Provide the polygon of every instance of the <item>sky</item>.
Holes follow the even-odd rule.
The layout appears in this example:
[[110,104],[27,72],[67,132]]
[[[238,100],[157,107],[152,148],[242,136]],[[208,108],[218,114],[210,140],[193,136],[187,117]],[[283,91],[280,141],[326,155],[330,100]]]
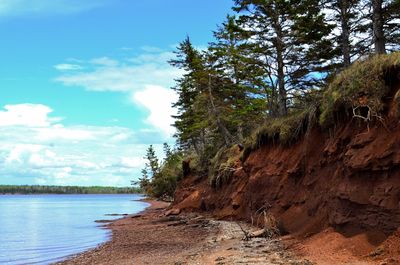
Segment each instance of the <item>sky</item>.
[[161,157],[162,142],[173,143],[172,116],[176,112],[170,106],[178,97],[171,88],[174,84],[174,80],[183,74],[181,70],[170,67],[167,62],[172,56],[176,47],[188,34],[196,47],[205,47],[212,39],[212,33],[231,11],[232,0],[167,0],[0,0],[0,184],[15,185],[74,185],[129,186],[131,181],[138,178],[145,162],[143,157],[148,146],[153,144]]

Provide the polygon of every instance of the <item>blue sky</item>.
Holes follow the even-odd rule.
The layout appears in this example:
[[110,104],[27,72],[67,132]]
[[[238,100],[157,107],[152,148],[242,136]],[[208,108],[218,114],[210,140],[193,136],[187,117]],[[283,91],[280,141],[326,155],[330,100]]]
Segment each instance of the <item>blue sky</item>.
[[137,178],[144,162],[142,158],[148,145],[153,143],[160,151],[162,142],[172,142],[171,135],[174,131],[170,115],[175,112],[169,106],[177,97],[169,88],[182,72],[169,66],[166,61],[173,57],[173,48],[189,34],[195,46],[205,47],[212,38],[212,32],[224,19],[232,4],[231,0],[208,0],[198,1],[176,0],[83,0],[0,0],[0,32],[1,36],[0,63],[0,184],[91,185],[129,185],[131,179]]

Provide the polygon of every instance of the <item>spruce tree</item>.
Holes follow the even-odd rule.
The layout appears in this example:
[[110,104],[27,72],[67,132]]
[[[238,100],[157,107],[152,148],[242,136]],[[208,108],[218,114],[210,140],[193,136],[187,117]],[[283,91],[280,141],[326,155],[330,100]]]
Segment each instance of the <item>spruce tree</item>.
[[275,103],[270,110],[271,116],[285,116],[288,111],[288,103],[295,94],[300,94],[305,90],[315,87],[321,79],[324,68],[333,55],[330,41],[328,36],[332,28],[325,21],[324,15],[318,7],[318,1],[310,0],[297,1],[283,0],[236,0],[234,10],[241,12],[242,28],[253,34],[248,42],[253,43],[255,56],[262,59],[262,64],[266,71],[266,78],[271,88],[271,96]]

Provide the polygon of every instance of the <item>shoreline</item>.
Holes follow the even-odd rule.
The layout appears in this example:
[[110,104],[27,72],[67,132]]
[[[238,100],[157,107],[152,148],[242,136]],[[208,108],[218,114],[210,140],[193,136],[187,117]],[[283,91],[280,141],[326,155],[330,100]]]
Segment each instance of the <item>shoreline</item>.
[[[121,217],[113,220],[97,220],[93,221],[100,224],[97,226],[101,229],[105,229],[109,231],[110,237],[104,242],[99,244],[93,248],[89,249],[85,251],[70,255],[65,257],[60,261],[51,264],[88,264],[86,263],[80,263],[82,258],[84,260],[90,257],[92,254],[102,250],[103,247],[113,241],[114,234],[114,230],[113,226],[118,226],[118,223],[132,218],[136,218],[146,214],[150,211],[168,208],[169,204],[164,202],[149,198],[143,198],[135,201],[144,202],[150,204],[146,208],[134,214],[116,214]],[[105,214],[105,216],[117,216],[114,214]],[[98,263],[92,263],[95,264],[100,264]]]
[[[278,264],[313,265],[351,264],[368,265],[377,263],[367,259],[361,259],[348,253],[341,257],[334,251],[327,249],[320,253],[316,253],[307,249],[306,239],[296,239],[289,235],[272,239],[254,238],[248,241],[244,241],[242,228],[249,232],[258,229],[245,222],[216,220],[206,213],[179,213],[179,211],[166,211],[170,203],[147,199],[140,200],[150,204],[147,208],[136,214],[131,214],[101,226],[111,231],[111,236],[109,240],[90,250],[70,256],[64,260],[53,264],[70,265],[82,265],[91,264],[95,265],[155,264],[171,264],[175,265],[208,264],[228,265],[233,264]],[[330,244],[324,239],[321,246]]]
[[121,265],[130,264],[212,264],[275,264],[285,264],[308,265],[308,261],[299,259],[290,251],[288,251],[281,239],[266,240],[265,238],[255,238],[249,241],[243,241],[242,227],[249,231],[255,228],[246,223],[240,222],[215,220],[209,216],[198,213],[184,213],[165,211],[171,203],[143,199],[151,205],[143,211],[111,222],[103,227],[111,230],[111,239],[93,249],[68,257],[64,260],[55,264],[69,265],[98,264],[102,265],[111,264]]

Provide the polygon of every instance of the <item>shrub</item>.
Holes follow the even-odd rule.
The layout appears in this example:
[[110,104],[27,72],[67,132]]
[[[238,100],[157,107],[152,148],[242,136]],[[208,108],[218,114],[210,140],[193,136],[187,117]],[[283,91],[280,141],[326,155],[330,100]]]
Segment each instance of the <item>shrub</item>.
[[224,183],[228,183],[232,176],[242,155],[242,147],[238,146],[239,145],[235,145],[229,148],[221,148],[216,154],[212,160],[210,161],[211,163],[208,174],[209,178],[209,184],[214,188],[220,188]]
[[[377,55],[371,56],[363,60],[360,60],[354,63],[348,68],[339,74],[328,86],[323,95],[323,99],[321,105],[321,114],[319,120],[321,126],[326,128],[332,126],[335,122],[335,114],[342,110],[348,110],[352,109],[356,111],[362,107],[368,108],[369,114],[378,115],[384,110],[384,97],[388,95],[390,87],[388,83],[388,77],[394,69],[400,68],[400,52],[385,55]],[[363,117],[365,114],[361,114]]]

